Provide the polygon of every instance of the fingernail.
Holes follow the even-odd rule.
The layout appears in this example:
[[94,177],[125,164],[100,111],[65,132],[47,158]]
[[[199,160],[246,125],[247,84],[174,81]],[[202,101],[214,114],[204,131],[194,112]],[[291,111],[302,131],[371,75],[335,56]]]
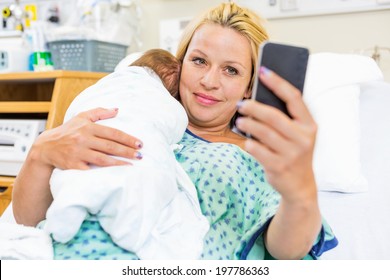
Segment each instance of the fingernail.
[[241,108],[244,102],[245,101],[241,100],[237,102],[236,106],[238,109]]
[[266,66],[261,66],[260,69],[260,74],[264,75],[265,76],[269,76],[271,74],[271,70],[265,67]]
[[142,148],[143,147],[143,143],[137,140],[135,143],[136,147],[138,148]]
[[239,126],[242,121],[242,118],[240,117],[236,119],[235,124],[237,126]]
[[143,157],[141,153],[137,151],[135,154],[135,157],[138,159],[142,159]]
[[119,109],[117,108],[112,108],[109,110],[115,111],[113,112],[118,112]]

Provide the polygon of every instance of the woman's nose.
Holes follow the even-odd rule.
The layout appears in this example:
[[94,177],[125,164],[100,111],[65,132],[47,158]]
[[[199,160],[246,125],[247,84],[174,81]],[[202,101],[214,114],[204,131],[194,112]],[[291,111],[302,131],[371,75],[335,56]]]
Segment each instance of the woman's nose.
[[207,72],[205,72],[201,80],[201,84],[207,89],[213,89],[218,87],[220,80],[219,74],[217,70],[218,69],[214,69],[210,68]]

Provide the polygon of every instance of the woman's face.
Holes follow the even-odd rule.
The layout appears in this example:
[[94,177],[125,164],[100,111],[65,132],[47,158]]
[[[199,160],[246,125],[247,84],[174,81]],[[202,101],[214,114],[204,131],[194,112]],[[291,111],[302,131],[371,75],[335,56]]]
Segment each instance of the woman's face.
[[188,114],[190,125],[203,128],[222,128],[228,126],[231,119],[236,111],[236,103],[246,97],[250,97],[250,93],[248,89],[252,72],[251,53],[250,44],[247,38],[236,31],[216,24],[209,23],[201,26],[195,33],[188,47],[188,49],[183,61],[180,83],[180,95],[181,101]]

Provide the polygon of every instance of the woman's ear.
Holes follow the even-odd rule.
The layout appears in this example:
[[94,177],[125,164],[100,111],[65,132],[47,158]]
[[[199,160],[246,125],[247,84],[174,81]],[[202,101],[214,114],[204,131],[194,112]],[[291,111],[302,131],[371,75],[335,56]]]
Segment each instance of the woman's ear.
[[252,94],[252,90],[249,88],[248,88],[244,95],[244,99],[250,99]]

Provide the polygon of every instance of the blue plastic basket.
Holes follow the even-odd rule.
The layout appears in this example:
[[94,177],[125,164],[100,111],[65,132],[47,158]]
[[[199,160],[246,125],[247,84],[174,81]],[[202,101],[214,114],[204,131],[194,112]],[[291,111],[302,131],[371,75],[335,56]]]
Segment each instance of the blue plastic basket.
[[58,41],[54,41],[48,42],[48,47],[52,55],[53,64],[55,69],[84,71],[101,72],[113,72],[117,64],[126,56],[127,46],[113,43],[94,40],[60,40]]

